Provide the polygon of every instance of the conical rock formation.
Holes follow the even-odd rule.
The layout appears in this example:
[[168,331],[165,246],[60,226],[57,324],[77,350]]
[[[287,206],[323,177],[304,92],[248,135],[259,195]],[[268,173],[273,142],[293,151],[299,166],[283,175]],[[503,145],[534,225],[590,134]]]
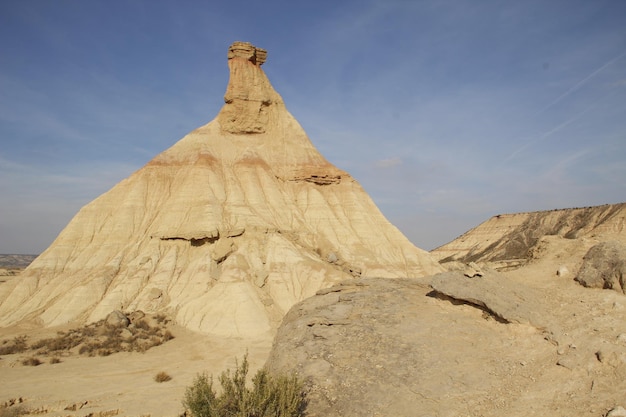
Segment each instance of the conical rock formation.
[[26,321],[50,327],[72,321],[96,321],[115,310],[169,313],[178,323],[190,329],[223,336],[262,337],[273,334],[281,318],[293,304],[334,283],[355,276],[390,277],[414,277],[440,272],[442,268],[425,252],[413,246],[381,213],[354,179],[325,160],[313,146],[300,126],[288,111],[260,67],[268,53],[247,43],[235,42],[228,51],[230,78],[223,107],[215,120],[195,130],[94,201],[82,208],[47,250],[30,265],[19,280],[0,288],[0,326]]

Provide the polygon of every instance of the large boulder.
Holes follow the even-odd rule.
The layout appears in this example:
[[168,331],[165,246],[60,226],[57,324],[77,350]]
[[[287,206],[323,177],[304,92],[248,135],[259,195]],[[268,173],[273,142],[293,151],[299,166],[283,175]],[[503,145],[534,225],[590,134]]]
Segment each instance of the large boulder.
[[583,263],[575,279],[585,287],[613,289],[622,292],[626,292],[626,245],[618,241],[603,242],[591,247],[583,259]]

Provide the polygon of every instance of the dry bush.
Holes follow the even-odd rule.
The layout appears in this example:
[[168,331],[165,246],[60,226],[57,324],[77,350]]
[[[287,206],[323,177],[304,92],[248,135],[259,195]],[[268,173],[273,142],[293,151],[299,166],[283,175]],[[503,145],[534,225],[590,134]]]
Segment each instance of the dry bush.
[[12,340],[4,340],[0,345],[0,355],[6,355],[18,353],[22,353],[28,349],[28,343],[27,345],[28,336],[17,336]]
[[165,372],[162,371],[155,375],[154,380],[159,383],[170,381],[172,378],[170,375]]
[[[145,352],[151,348],[162,344],[174,338],[171,332],[165,328],[165,324],[151,326],[147,320],[139,320],[134,324],[128,327],[107,325],[104,320],[83,327],[70,330],[66,332],[58,332],[56,337],[43,339],[32,344],[29,348],[40,354],[56,354],[60,352],[68,352],[77,347],[78,354],[92,356],[107,356],[119,352]],[[0,344],[0,354],[20,353],[29,349],[25,336],[17,337],[12,341],[5,341]],[[157,316],[156,323],[168,323],[164,317]]]
[[134,324],[136,329],[144,330],[148,332],[152,331],[153,329],[149,324],[147,321],[142,319],[143,320],[139,320],[135,323]]
[[27,366],[38,366],[42,364],[42,361],[39,359],[35,357],[30,357],[23,360],[21,361],[22,365]]
[[54,357],[50,359],[49,363],[52,364],[57,364],[62,362],[60,358],[56,357]]
[[169,320],[166,315],[162,314],[158,314],[154,316],[154,320],[159,324],[163,324],[164,325],[168,324]]
[[38,350],[42,354],[61,351],[67,351],[81,344],[84,338],[84,337],[81,333],[73,332],[67,333],[59,332],[56,338],[52,338],[42,339],[30,345],[32,350]]
[[241,364],[236,366],[235,372],[231,375],[230,370],[222,373],[218,379],[222,388],[222,393],[218,396],[212,388],[213,380],[205,374],[198,375],[191,386],[186,389],[183,405],[192,417],[224,417],[228,416],[249,417],[296,417],[303,416],[306,405],[306,401],[303,384],[295,375],[289,376],[284,375],[272,376],[264,369],[259,370],[252,380],[252,389],[247,388],[245,384],[248,369],[247,354]]

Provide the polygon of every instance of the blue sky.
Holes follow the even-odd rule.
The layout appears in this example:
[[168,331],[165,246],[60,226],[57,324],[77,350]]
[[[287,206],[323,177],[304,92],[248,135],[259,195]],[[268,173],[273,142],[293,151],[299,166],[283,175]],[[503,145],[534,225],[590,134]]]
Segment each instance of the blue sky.
[[93,1],[3,0],[0,7],[0,253],[38,253],[45,249],[81,207],[100,195],[195,128],[213,119],[221,107],[228,78],[226,50],[234,40],[248,41],[269,51],[264,71],[320,152],[334,164],[354,175],[389,219],[418,246],[428,250],[447,242],[495,214],[626,202],[626,1],[581,0],[327,1],[199,1],[121,0]]

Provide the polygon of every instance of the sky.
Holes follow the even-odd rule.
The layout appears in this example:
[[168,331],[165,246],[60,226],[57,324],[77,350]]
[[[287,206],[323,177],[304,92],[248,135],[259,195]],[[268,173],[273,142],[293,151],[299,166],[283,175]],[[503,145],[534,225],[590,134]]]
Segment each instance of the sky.
[[28,0],[0,1],[0,253],[38,254],[47,248],[80,208],[114,186],[192,130],[212,120],[220,110],[228,79],[226,52],[232,41],[247,41],[269,51],[263,70],[318,150],[331,162],[355,177],[385,215],[417,246],[430,251],[497,214],[626,202],[626,2],[622,0],[396,0],[294,1]]

